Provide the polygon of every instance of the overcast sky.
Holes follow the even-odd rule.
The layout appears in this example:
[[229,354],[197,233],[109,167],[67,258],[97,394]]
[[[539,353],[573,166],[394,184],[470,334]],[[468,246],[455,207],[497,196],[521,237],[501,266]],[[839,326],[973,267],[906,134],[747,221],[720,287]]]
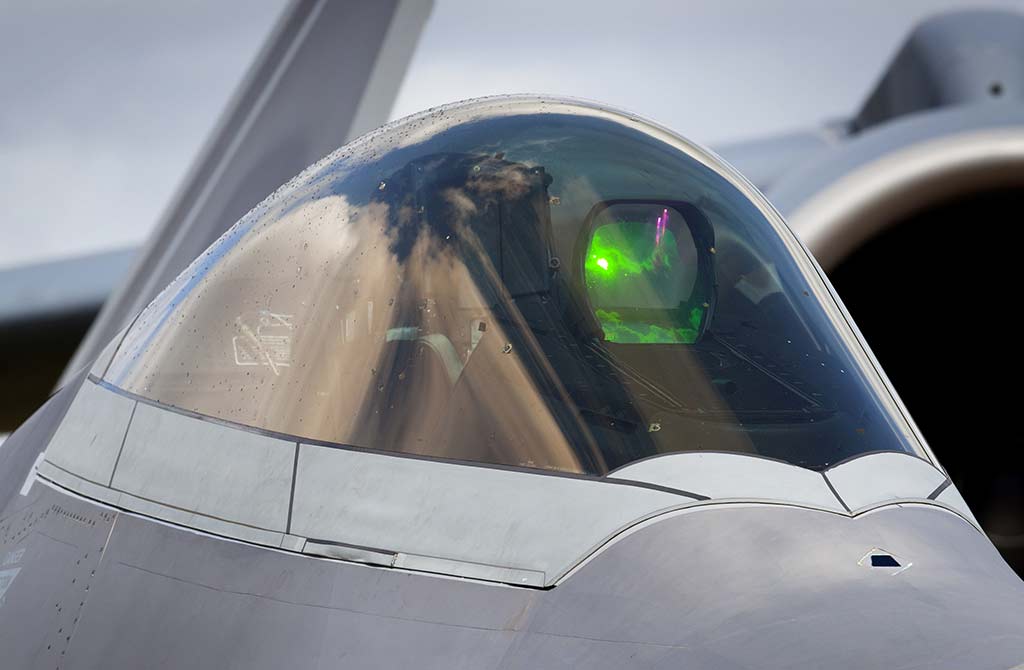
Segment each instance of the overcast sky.
[[[982,3],[947,0],[719,0],[602,2],[598,0],[530,1],[437,0],[391,115],[400,116],[449,101],[493,93],[544,92],[595,99],[645,114],[695,140],[716,144],[810,127],[854,112],[911,27],[923,17],[952,8],[974,6],[1024,8],[1024,0],[998,0]],[[281,0],[176,0],[172,2],[0,0],[0,267],[141,243],[160,215],[284,5]]]

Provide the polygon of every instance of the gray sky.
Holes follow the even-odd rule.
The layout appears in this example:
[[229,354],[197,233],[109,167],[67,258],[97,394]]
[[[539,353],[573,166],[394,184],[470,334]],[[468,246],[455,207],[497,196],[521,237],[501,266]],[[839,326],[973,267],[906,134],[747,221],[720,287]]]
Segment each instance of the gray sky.
[[[597,0],[486,2],[479,0],[437,0],[392,114],[397,117],[452,100],[495,93],[542,92],[589,98],[638,111],[696,140],[714,144],[821,125],[823,121],[853,113],[911,27],[923,17],[949,8],[973,6],[1024,8],[1024,0],[998,0],[982,3],[948,0],[788,0],[784,2],[733,0],[604,2]],[[0,2],[0,267],[141,243],[160,215],[283,6],[282,0],[240,0],[155,2],[42,0],[32,3]]]

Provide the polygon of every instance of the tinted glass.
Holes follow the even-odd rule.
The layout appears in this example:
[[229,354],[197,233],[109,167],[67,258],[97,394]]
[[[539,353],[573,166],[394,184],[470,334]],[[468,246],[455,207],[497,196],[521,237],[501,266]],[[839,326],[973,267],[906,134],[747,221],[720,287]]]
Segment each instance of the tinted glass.
[[696,341],[710,305],[705,295],[710,290],[697,291],[699,278],[702,285],[714,280],[710,263],[698,263],[699,256],[708,254],[707,245],[699,250],[684,219],[675,207],[656,203],[619,203],[601,207],[590,229],[584,263],[584,282],[590,306],[599,321],[605,341],[617,343],[692,343]]
[[570,103],[498,98],[457,106],[403,120],[357,141],[316,164],[247,215],[196,261],[138,317],[105,374],[107,381],[141,396],[201,414],[310,440],[453,459],[598,474],[659,452],[714,450],[761,454],[815,469],[868,450],[918,451],[906,424],[803,250],[758,196],[708,155],[661,129],[615,113]]

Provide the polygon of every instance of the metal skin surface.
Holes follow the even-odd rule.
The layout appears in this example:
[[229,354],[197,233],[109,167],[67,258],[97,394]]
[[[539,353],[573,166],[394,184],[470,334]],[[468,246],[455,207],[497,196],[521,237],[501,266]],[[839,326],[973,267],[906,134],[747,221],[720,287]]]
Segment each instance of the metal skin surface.
[[[780,506],[718,505],[658,517],[609,545],[551,590],[518,588],[305,557],[225,540],[111,510],[36,482],[27,496],[9,497],[0,527],[0,572],[18,570],[0,600],[0,640],[5,668],[334,668],[710,668],[1011,668],[1024,661],[1024,587],[981,534],[959,517],[935,506],[887,506],[857,517]],[[898,558],[901,568],[869,568],[861,559],[879,549]]]
[[521,586],[551,587],[599,548],[645,520],[707,502],[781,504],[854,515],[894,501],[937,501],[977,526],[970,511],[943,472],[921,458],[904,453],[871,452],[841,462],[821,473],[759,456],[713,452],[668,453],[634,462],[604,477],[574,477],[368,452],[334,445],[311,445],[263,434],[243,426],[215,422],[123,396],[91,379],[83,383],[42,456],[35,461],[37,477],[55,486],[121,510],[245,542],[342,560]]
[[988,188],[1021,186],[1024,162],[1024,105],[995,103],[986,106],[942,109],[922,113],[868,130],[844,144],[822,152],[803,166],[778,179],[766,193],[826,270],[831,270],[848,254],[908,213],[935,201]]
[[915,28],[878,81],[860,111],[816,133],[807,132],[722,148],[722,154],[752,179],[764,191],[828,272],[861,245],[914,211],[946,199],[994,188],[1020,188],[1024,182],[1024,18],[1017,12],[976,9],[932,16]]
[[[926,501],[882,504],[853,516],[780,504],[706,503],[645,520],[606,544],[550,589],[525,588],[322,559],[253,545],[171,525],[89,501],[32,478],[32,469],[77,387],[59,393],[0,449],[0,640],[4,668],[314,668],[347,667],[496,668],[864,668],[1012,668],[1024,662],[1024,587],[983,535],[961,516]],[[900,567],[869,567],[871,554],[892,555]]]
[[[0,642],[4,668],[328,668],[332,667],[513,668],[821,668],[1012,668],[1024,662],[1024,586],[981,533],[953,510],[925,501],[881,504],[853,515],[784,505],[709,501],[642,521],[604,545],[550,589],[527,588],[356,564],[262,547],[180,527],[90,501],[34,478],[33,469],[78,387],[73,385],[55,396],[0,448]],[[869,567],[872,554],[892,555],[900,567]]]
[[[0,447],[0,668],[357,668],[705,668],[711,670],[793,668],[965,668],[1014,670],[1024,666],[1024,586],[974,525],[956,488],[944,482],[926,500],[936,473],[920,469],[921,493],[910,499],[871,502],[849,513],[808,508],[782,502],[704,501],[642,520],[609,540],[548,588],[530,588],[346,562],[360,559],[324,544],[322,558],[253,544],[171,524],[84,498],[34,477],[34,470],[85,376],[83,372]],[[868,124],[846,154],[821,158],[820,174],[836,177],[875,165],[871,149],[887,129]],[[865,484],[889,485],[851,460],[824,476],[840,495],[862,492]],[[881,199],[877,181],[862,179],[847,190],[846,208],[868,215]],[[803,192],[789,179],[773,179],[782,211],[793,213],[818,191]],[[936,172],[886,171],[902,183],[938,187]],[[887,146],[915,149],[917,136],[893,123]],[[948,134],[958,121],[937,111],[916,113]],[[827,244],[813,250],[828,252],[847,242],[840,217]],[[1020,114],[1008,106],[971,117],[1005,117],[1017,128]],[[908,490],[901,482],[892,495],[907,498]],[[893,470],[892,481],[914,475]],[[1019,167],[1019,151],[1005,164]]]

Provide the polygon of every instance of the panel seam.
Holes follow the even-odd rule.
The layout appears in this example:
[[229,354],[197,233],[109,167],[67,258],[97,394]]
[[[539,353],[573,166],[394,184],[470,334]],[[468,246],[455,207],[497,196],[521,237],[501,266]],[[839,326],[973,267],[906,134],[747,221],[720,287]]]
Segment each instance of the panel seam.
[[112,483],[116,473],[117,468],[125,446],[127,437],[131,428],[136,410],[139,404],[137,399],[133,404],[128,423],[127,423],[118,453],[111,471],[110,478],[107,485],[108,488],[113,488]]
[[839,502],[849,515],[853,512],[845,502],[833,485],[825,473],[824,472],[820,474],[831,492]]
[[286,524],[285,534],[291,534],[291,528],[297,477],[297,468],[299,456],[300,443],[296,441],[294,455],[290,494]]

